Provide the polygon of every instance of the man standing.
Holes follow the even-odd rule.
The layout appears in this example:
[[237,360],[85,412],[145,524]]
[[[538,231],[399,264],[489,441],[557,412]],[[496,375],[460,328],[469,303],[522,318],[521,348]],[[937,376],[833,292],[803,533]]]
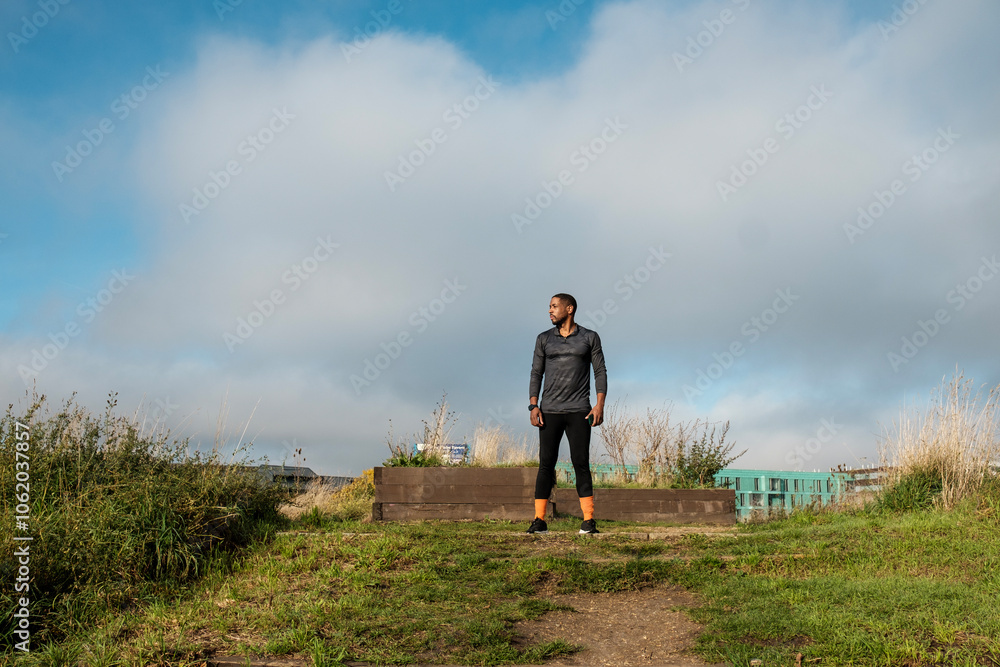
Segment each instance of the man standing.
[[[599,334],[574,323],[577,301],[570,295],[561,293],[550,298],[549,315],[554,327],[537,335],[530,377],[530,423],[540,429],[539,465],[535,488],[535,517],[527,533],[547,533],[545,518],[548,499],[555,484],[555,466],[563,433],[567,436],[583,517],[580,533],[597,533],[594,511],[592,480],[589,462],[591,428],[603,423],[603,411],[607,390],[607,375]],[[593,364],[597,397],[596,406],[590,407],[590,368]],[[544,374],[544,383],[541,406],[537,403]]]

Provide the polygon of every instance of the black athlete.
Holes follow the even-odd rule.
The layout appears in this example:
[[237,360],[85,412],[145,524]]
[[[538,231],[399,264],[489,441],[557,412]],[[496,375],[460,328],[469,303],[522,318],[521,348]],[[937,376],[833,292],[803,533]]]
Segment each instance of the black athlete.
[[[574,323],[577,301],[570,295],[561,293],[552,297],[549,306],[549,317],[555,327],[537,335],[530,377],[530,423],[540,429],[539,466],[535,489],[535,517],[527,533],[547,533],[547,525],[544,520],[548,499],[555,484],[555,466],[563,433],[567,436],[584,520],[580,533],[598,533],[594,516],[593,490],[589,460],[591,428],[603,423],[603,411],[607,390],[607,375],[599,334]],[[590,404],[590,370],[593,365],[597,399],[595,407]],[[537,401],[541,392],[542,402]]]

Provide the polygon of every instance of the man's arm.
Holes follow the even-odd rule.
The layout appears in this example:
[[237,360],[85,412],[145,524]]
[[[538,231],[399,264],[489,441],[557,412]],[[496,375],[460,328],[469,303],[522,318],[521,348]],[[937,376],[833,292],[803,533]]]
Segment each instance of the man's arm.
[[[545,365],[545,359],[541,334],[536,339],[536,343],[533,358],[530,377],[529,392],[530,398],[528,403],[537,405],[540,392]],[[530,421],[532,425],[537,427],[543,425],[543,418],[540,409],[535,408],[530,414]]]
[[595,386],[597,398],[596,404],[590,412],[594,417],[594,421],[593,426],[598,426],[603,423],[603,414],[607,391],[607,376],[604,356],[599,335],[594,331],[591,349],[591,361],[594,369],[595,381]]

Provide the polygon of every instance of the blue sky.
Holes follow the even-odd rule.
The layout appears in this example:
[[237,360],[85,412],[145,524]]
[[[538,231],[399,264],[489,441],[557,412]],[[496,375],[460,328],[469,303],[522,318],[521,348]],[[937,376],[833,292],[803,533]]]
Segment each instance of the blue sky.
[[[572,291],[606,343],[612,399],[626,397],[636,410],[673,402],[678,416],[730,419],[747,467],[790,467],[789,452],[815,436],[824,418],[844,425],[833,441],[801,465],[811,468],[874,458],[877,434],[907,400],[924,395],[956,367],[991,387],[1000,381],[994,342],[1000,281],[991,282],[996,244],[998,75],[997,46],[988,33],[999,11],[988,2],[694,2],[468,3],[390,2],[241,3],[220,14],[221,3],[42,3],[7,2],[0,11],[0,133],[4,214],[0,222],[0,387],[8,403],[25,395],[24,365],[70,325],[81,330],[31,377],[50,398],[72,394],[98,408],[109,391],[120,391],[123,405],[171,405],[165,421],[179,432],[210,440],[224,399],[233,425],[249,418],[259,453],[278,458],[296,442],[325,473],[357,472],[384,459],[388,418],[402,431],[415,430],[445,389],[462,419],[456,435],[493,415],[532,438],[524,408],[531,347],[552,292]],[[392,341],[408,332],[414,339],[369,386],[351,383]],[[276,289],[284,298],[244,342],[227,345],[226,338]],[[421,330],[419,313],[455,280],[467,287]],[[182,207],[211,186],[212,175],[227,182],[216,200],[185,222]],[[386,180],[422,143],[435,146],[395,188]],[[72,171],[52,166],[89,136],[101,139]],[[526,217],[566,171],[570,182],[528,225]],[[377,16],[390,17],[370,43],[353,40]],[[250,135],[274,139],[251,154],[243,142]],[[672,256],[650,273],[651,247]],[[864,229],[858,216],[891,201]],[[591,159],[577,149],[588,144],[607,149]],[[456,104],[475,105],[463,116],[445,115]],[[109,303],[86,306],[104,290]]]

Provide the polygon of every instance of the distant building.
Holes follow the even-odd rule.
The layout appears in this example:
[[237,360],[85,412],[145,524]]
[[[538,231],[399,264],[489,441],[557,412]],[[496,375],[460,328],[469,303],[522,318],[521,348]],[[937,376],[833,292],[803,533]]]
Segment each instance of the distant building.
[[[816,472],[734,469],[724,469],[714,476],[715,487],[733,489],[736,494],[737,519],[745,520],[756,514],[765,514],[771,512],[788,512],[811,505],[824,506],[836,501],[842,501],[865,492],[873,492],[879,490],[879,480],[884,471],[880,468],[866,468],[850,470],[842,468],[829,472]],[[612,478],[618,474],[620,467],[609,464],[591,464],[594,482],[600,483]],[[574,484],[575,478],[571,462],[561,461],[556,464],[557,480]],[[626,465],[625,472],[633,479],[638,470],[638,466]]]
[[321,483],[336,488],[349,484],[355,478],[344,476],[329,476],[319,475],[310,468],[302,466],[261,465],[255,468],[266,482],[280,484],[288,488],[292,488],[311,483]]
[[847,473],[730,469],[724,469],[715,476],[715,487],[733,489],[736,493],[737,518],[744,521],[755,513],[764,514],[777,511],[786,512],[811,505],[822,506],[844,498],[851,491],[848,487],[848,477]]

